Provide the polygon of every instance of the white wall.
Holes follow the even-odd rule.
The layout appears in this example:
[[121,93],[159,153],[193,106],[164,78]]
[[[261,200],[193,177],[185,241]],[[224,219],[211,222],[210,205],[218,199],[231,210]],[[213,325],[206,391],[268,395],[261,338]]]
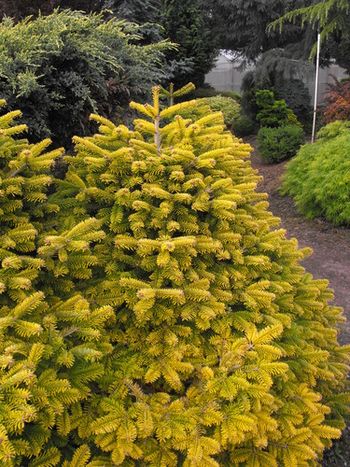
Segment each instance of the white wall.
[[[229,91],[231,90],[240,92],[243,78],[246,72],[254,68],[252,67],[241,70],[237,63],[233,62],[228,55],[221,54],[218,58],[214,67],[206,76],[206,83],[220,91]],[[324,102],[324,100],[328,84],[333,83],[332,75],[337,77],[339,80],[347,76],[344,69],[343,69],[337,65],[332,65],[328,68],[320,69],[319,102],[320,103]],[[309,89],[310,95],[312,98],[314,94],[315,79],[313,75],[311,75],[303,80]]]

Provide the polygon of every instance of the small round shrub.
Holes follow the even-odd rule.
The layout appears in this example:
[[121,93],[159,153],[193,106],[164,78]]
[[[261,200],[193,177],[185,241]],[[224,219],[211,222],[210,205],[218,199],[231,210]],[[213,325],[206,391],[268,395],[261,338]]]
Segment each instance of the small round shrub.
[[205,115],[194,124],[181,118],[179,111],[196,106],[196,101],[186,102],[161,110],[155,88],[153,105],[132,104],[144,117],[136,119],[133,129],[116,125],[98,116],[91,117],[101,124],[100,133],[88,138],[75,138],[76,155],[67,158],[69,168],[61,194],[66,207],[56,220],[64,225],[93,216],[100,220],[105,237],[93,250],[99,264],[91,267],[91,278],[80,285],[96,306],[113,304],[116,319],[105,333],[113,344],[112,354],[104,357],[104,372],[80,406],[67,414],[66,445],[61,451],[68,465],[79,465],[70,461],[73,450],[85,449],[91,456],[90,465],[155,466],[297,466],[316,465],[331,439],[340,435],[344,383],[347,370],[346,353],[337,343],[335,327],[340,317],[340,310],[327,304],[332,297],[325,281],[313,279],[299,264],[306,252],[298,250],[295,242],[286,239],[283,230],[276,230],[276,219],[267,210],[265,195],[254,190],[259,179],[246,159],[252,148],[241,143],[226,130],[221,113]]
[[[226,131],[221,113],[208,114],[193,124],[178,116],[181,109],[194,107],[196,100],[161,109],[159,105],[159,89],[155,87],[153,105],[131,104],[141,115],[130,129],[95,115],[90,118],[101,125],[93,137],[75,137],[76,155],[67,157],[69,172],[47,199],[47,172],[54,154],[41,155],[42,143],[15,157],[24,143],[10,138],[21,129],[9,125],[14,113],[0,119],[0,186],[5,195],[0,197],[1,262],[0,267],[0,467],[134,467],[256,466],[283,467],[319,465],[324,451],[341,433],[347,408],[346,377],[348,370],[348,350],[337,343],[337,326],[342,321],[341,310],[331,305],[332,295],[325,280],[314,280],[299,264],[309,250],[298,250],[296,241],[287,239],[276,218],[267,209],[266,196],[254,190],[259,179],[247,159],[251,149]],[[47,226],[47,213],[54,214]],[[51,235],[37,234],[42,229]]]
[[258,149],[264,161],[269,163],[278,162],[294,156],[304,141],[304,134],[302,128],[298,125],[287,125],[282,127],[272,128],[264,127],[259,130],[258,135]]
[[235,121],[239,118],[240,114],[240,107],[239,103],[235,100],[229,97],[219,96],[214,97],[206,98],[206,102],[209,106],[212,111],[221,111],[223,114],[225,123],[228,127],[232,127]]
[[[290,162],[282,185],[281,192],[292,196],[299,210],[309,218],[322,217],[337,225],[350,225],[350,131],[343,128],[339,135],[332,138],[324,137],[314,144],[308,144],[302,147],[295,159]],[[326,133],[330,124],[321,131],[321,135]]]
[[238,119],[233,123],[232,128],[233,131],[236,136],[241,137],[247,136],[251,135],[255,133],[255,124],[253,120],[249,117],[245,115],[240,115]]
[[219,96],[215,96],[206,98],[196,99],[196,105],[194,105],[190,108],[179,108],[178,114],[187,119],[191,119],[194,121],[200,118],[204,115],[211,111],[215,112],[219,112],[219,111],[223,113],[224,121],[227,127],[231,128],[239,117],[240,115],[240,104],[236,101],[231,98],[227,97]]

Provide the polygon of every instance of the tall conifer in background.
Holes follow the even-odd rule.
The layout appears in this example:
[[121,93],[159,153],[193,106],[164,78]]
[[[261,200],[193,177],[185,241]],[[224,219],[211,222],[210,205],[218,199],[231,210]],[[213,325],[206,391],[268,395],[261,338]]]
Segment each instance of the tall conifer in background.
[[205,74],[209,72],[213,65],[214,60],[217,54],[217,45],[216,38],[211,29],[211,22],[209,12],[205,4],[199,0],[184,0],[180,2],[173,0],[164,0],[162,11],[162,24],[165,29],[165,35],[173,42],[177,43],[179,46],[178,52],[174,57],[175,62],[184,63],[187,61],[190,66],[190,70],[182,73],[180,68],[175,74],[175,83],[185,85],[190,79],[197,85],[203,85]]

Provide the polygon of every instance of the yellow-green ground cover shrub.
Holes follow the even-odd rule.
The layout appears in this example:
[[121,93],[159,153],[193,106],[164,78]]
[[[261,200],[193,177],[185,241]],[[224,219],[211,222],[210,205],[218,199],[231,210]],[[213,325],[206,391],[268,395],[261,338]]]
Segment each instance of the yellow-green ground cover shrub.
[[282,187],[282,193],[291,195],[300,211],[310,218],[323,217],[337,225],[350,225],[350,131],[348,122],[334,122],[320,130],[318,141],[314,144],[308,144],[302,147],[297,156],[289,163]]

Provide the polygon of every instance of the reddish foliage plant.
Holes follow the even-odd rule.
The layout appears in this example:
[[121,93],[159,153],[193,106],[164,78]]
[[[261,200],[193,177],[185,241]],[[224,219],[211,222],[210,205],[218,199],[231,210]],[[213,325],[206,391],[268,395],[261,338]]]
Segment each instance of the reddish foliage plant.
[[325,123],[329,123],[338,120],[350,120],[350,80],[340,81],[334,77],[334,83],[329,86],[327,97],[327,103],[326,108],[324,114],[324,119]]

